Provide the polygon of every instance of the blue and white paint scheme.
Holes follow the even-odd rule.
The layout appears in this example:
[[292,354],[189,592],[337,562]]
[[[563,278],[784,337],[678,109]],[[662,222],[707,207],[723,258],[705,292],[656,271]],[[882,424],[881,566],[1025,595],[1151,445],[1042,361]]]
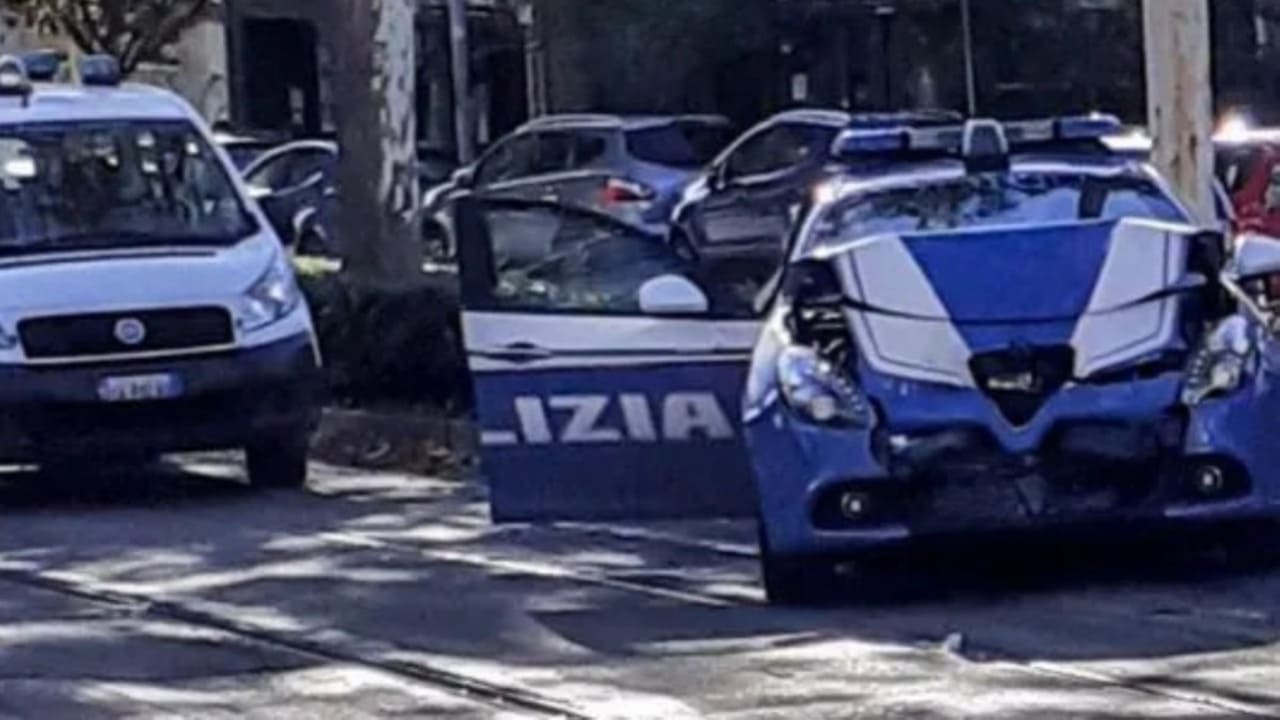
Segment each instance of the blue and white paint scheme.
[[[981,212],[942,218],[925,209],[931,188],[977,188],[1019,177],[1030,186],[1054,187],[1064,173],[1103,178],[1107,192],[1128,193],[1135,187],[1157,198],[1168,191],[1148,167],[1088,159],[1051,163],[1014,156],[1003,170],[974,176],[952,159],[868,180],[845,180],[812,210],[787,274],[792,278],[773,310],[753,360],[745,400],[745,434],[757,481],[766,589],[772,599],[793,600],[818,559],[873,550],[931,536],[1138,521],[1225,521],[1280,516],[1280,449],[1266,429],[1280,411],[1272,274],[1280,268],[1275,242],[1256,238],[1243,243],[1233,264],[1223,260],[1224,239],[1177,221],[1181,206],[1172,198],[1115,214],[1082,196],[1064,213],[1059,209],[1007,223],[985,222]],[[904,189],[910,218],[953,225],[941,229],[858,234],[856,204],[877,193],[882,206]]]
[[[499,521],[728,516],[751,515],[756,506],[751,474],[740,432],[741,391],[760,325],[746,305],[727,313],[709,303],[699,288],[676,273],[685,266],[660,238],[586,210],[533,202],[473,198],[460,201],[455,211],[462,228],[463,330],[474,383],[484,471],[489,480],[492,514]],[[538,281],[513,293],[510,288],[533,277]],[[557,229],[572,225],[574,234]]]

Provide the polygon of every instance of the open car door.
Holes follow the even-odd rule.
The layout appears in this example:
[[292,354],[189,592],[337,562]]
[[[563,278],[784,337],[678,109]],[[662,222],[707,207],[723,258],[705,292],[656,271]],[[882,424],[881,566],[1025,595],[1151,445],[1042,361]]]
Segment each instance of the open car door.
[[773,260],[697,268],[671,251],[661,238],[590,211],[541,202],[470,197],[458,200],[456,215],[467,352],[474,379],[484,472],[490,480],[492,511],[498,521],[734,516],[755,513],[754,489],[739,429],[741,391],[760,324],[753,309],[758,291],[775,270]]

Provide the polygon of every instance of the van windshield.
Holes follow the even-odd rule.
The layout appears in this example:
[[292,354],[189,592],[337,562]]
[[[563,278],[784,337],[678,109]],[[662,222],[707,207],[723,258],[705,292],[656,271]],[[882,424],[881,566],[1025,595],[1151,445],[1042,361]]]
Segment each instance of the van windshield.
[[256,224],[243,205],[225,169],[204,138],[187,122],[123,120],[87,123],[44,123],[0,128],[0,254],[177,244],[221,245],[234,243],[255,231]]

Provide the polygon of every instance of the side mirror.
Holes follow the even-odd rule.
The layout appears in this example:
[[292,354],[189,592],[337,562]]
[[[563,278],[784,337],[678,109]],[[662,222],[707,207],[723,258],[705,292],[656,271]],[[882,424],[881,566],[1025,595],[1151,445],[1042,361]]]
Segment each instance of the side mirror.
[[1252,234],[1239,237],[1235,253],[1220,277],[1222,286],[1241,308],[1272,333],[1280,335],[1280,317],[1277,313],[1271,290],[1262,294],[1246,289],[1256,280],[1264,280],[1263,285],[1269,289],[1274,287],[1274,281],[1280,272],[1280,241],[1261,235]]
[[698,286],[684,276],[672,274],[653,278],[643,284],[639,291],[639,305],[643,313],[654,316],[689,315],[706,314],[709,309],[709,302],[706,296]]
[[459,187],[468,188],[473,185],[475,178],[475,172],[473,167],[461,167],[454,171],[451,177],[451,183]]
[[1241,236],[1238,242],[1234,256],[1228,264],[1225,275],[1235,281],[1242,281],[1274,273],[1280,273],[1280,240],[1255,234]]

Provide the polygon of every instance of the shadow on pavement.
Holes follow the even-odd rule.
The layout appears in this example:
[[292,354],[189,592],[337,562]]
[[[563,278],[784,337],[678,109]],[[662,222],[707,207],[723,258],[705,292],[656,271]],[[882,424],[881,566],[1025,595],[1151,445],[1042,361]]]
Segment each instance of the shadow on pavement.
[[[789,694],[786,678],[840,678],[832,701],[847,702],[894,687],[916,688],[958,672],[955,660],[979,673],[987,660],[1138,663],[1132,677],[1198,692],[1232,693],[1243,701],[1280,706],[1280,689],[1255,684],[1234,687],[1230,672],[1265,677],[1277,659],[1266,650],[1280,641],[1280,567],[1233,564],[1214,549],[1120,543],[1008,546],[927,557],[912,573],[914,601],[904,604],[852,602],[856,587],[838,588],[833,608],[787,611],[748,601],[724,607],[701,607],[656,593],[632,592],[596,580],[619,580],[723,598],[756,594],[756,562],[695,547],[529,527],[492,528],[475,488],[325,469],[315,483],[324,496],[297,492],[254,493],[222,476],[163,466],[143,471],[74,480],[28,473],[0,479],[0,515],[9,527],[0,538],[0,563],[33,571],[74,570],[139,596],[218,603],[299,637],[339,638],[370,650],[461,661],[513,678],[541,677],[551,668],[568,682],[681,698],[697,709],[731,709],[749,695],[760,708]],[[60,652],[88,658],[106,638],[53,633],[0,644],[0,677],[37,653]],[[147,658],[123,652],[116,671],[147,678]],[[0,637],[20,637],[21,612],[0,613]],[[834,663],[823,649],[853,647],[871,660]],[[335,537],[376,538],[379,543],[335,542]],[[1037,678],[1027,675],[1024,687],[989,690],[1031,690]],[[1026,705],[990,713],[1015,717]],[[1212,669],[1196,664],[1212,653]]]

